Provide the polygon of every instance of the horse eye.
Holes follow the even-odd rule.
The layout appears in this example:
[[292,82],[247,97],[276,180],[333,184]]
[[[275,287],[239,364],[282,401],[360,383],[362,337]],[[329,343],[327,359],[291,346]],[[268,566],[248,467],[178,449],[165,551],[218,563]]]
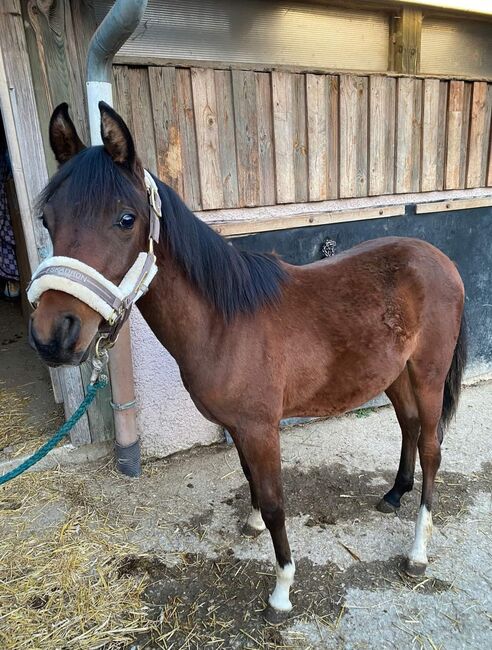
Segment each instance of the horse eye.
[[118,223],[119,226],[123,229],[128,230],[132,228],[134,224],[135,220],[135,215],[128,213],[124,213],[121,217]]

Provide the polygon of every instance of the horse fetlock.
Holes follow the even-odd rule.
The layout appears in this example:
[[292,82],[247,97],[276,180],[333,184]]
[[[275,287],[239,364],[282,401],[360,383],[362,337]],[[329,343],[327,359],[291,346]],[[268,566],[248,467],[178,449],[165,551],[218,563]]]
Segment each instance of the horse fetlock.
[[247,522],[247,526],[248,526],[260,532],[266,529],[266,526],[259,509],[252,508],[249,516]]
[[405,572],[408,576],[416,578],[425,575],[428,564],[427,562],[421,562],[412,560],[408,557],[405,566]]
[[426,505],[422,505],[420,509],[416,524],[414,541],[408,555],[407,572],[411,575],[423,575],[428,562],[427,553],[427,546],[432,534],[432,514]]
[[293,559],[282,567],[277,563],[276,571],[277,579],[275,588],[269,599],[270,606],[281,612],[288,612],[293,608],[289,598],[289,591],[294,579],[295,569],[295,564]]

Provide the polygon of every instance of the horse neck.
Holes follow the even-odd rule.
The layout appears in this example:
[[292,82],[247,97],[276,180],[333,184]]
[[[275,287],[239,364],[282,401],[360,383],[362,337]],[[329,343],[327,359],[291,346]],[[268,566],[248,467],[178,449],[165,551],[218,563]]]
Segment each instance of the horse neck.
[[179,265],[164,246],[159,246],[156,252],[158,271],[147,293],[139,302],[139,308],[144,318],[158,339],[177,361],[180,366],[185,365],[195,349],[201,350],[210,338],[212,332],[217,330],[219,318],[215,310],[200,294],[187,278]]

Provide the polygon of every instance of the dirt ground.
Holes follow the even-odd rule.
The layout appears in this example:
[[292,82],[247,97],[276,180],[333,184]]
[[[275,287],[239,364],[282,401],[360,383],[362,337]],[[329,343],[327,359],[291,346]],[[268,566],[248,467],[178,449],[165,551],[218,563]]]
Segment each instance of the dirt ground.
[[289,538],[298,569],[291,599],[295,606],[289,619],[278,627],[266,624],[261,613],[274,583],[273,550],[267,532],[253,540],[241,536],[240,527],[248,514],[248,491],[234,449],[224,446],[198,449],[163,460],[145,463],[143,478],[132,481],[114,473],[109,462],[26,475],[0,489],[0,646],[7,649],[104,648],[134,650],[145,648],[276,648],[309,649],[423,648],[430,649],[492,648],[492,383],[465,389],[458,415],[444,441],[428,573],[424,579],[411,580],[402,572],[402,559],[411,544],[419,497],[420,479],[396,516],[377,513],[375,505],[394,477],[399,457],[399,432],[393,410],[387,407],[283,430],[282,447]]

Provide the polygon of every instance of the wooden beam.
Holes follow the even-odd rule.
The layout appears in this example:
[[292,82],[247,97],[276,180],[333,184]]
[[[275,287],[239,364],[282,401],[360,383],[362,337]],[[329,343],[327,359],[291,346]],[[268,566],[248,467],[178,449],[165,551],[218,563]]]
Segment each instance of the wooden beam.
[[276,230],[323,225],[328,224],[400,216],[405,214],[405,205],[390,205],[392,206],[363,208],[356,210],[349,210],[327,211],[299,214],[269,219],[255,219],[230,222],[218,222],[209,224],[215,231],[224,236],[234,236]]
[[416,214],[422,214],[460,210],[492,206],[492,196],[487,197],[483,197],[467,199],[459,199],[447,201],[441,201],[418,204],[416,206]]
[[[20,4],[20,0],[7,0],[0,8],[0,106],[5,128],[26,245],[31,270],[35,268],[41,259],[50,254],[51,246],[48,234],[34,214],[34,207],[38,195],[48,180],[48,176],[34,88]],[[84,395],[80,372],[77,368],[63,369],[63,398],[66,414],[70,415],[80,403]],[[90,431],[87,415],[84,415],[73,430],[74,439],[90,443]],[[52,376],[53,386],[57,402],[60,398],[59,387],[56,378]]]
[[410,74],[417,74],[420,69],[421,36],[423,15],[420,9],[404,7],[398,13],[390,18],[389,69],[391,71]]

